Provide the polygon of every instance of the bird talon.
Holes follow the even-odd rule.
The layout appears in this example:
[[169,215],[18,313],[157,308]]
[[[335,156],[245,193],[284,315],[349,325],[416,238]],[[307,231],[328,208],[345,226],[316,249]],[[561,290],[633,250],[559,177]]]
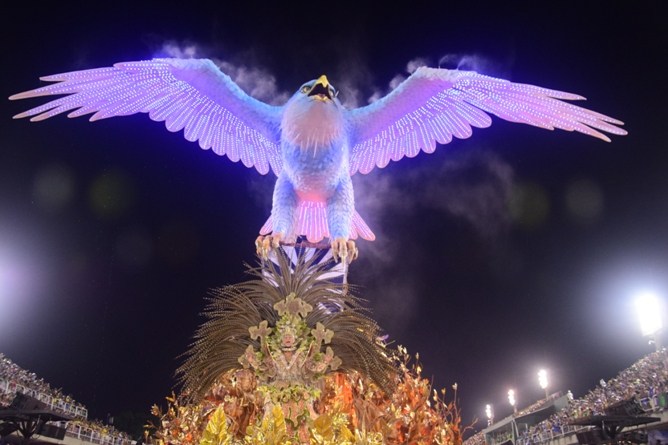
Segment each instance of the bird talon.
[[358,248],[356,246],[355,242],[351,240],[347,240],[347,250],[349,253],[349,263],[353,263],[351,262],[358,258],[359,252]]
[[264,236],[261,235],[257,237],[255,241],[256,253],[261,259],[266,260],[268,252],[264,249]]
[[349,264],[353,261],[358,257],[358,250],[356,246],[354,241],[340,237],[333,240],[331,244],[332,253],[333,257],[336,262],[342,261]]
[[280,232],[272,235],[263,236],[261,235],[257,237],[255,241],[256,253],[264,260],[268,259],[268,256],[272,249],[278,249],[282,240],[283,236]]

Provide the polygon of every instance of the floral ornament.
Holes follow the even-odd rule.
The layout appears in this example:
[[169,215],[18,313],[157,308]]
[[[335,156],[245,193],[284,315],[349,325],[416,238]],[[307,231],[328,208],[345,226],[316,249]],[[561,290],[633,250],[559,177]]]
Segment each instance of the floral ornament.
[[238,360],[241,365],[245,368],[254,367],[258,364],[258,359],[257,361],[256,353],[252,345],[249,345],[244,353]]
[[334,371],[338,369],[342,364],[342,360],[337,356],[335,356],[333,351],[331,347],[327,347],[326,350],[325,356],[323,360],[324,363],[328,364],[332,371]]
[[268,320],[263,320],[257,327],[253,326],[249,328],[249,332],[251,339],[255,340],[259,337],[263,342],[267,336],[271,334],[272,328],[268,327]]
[[284,417],[290,427],[307,434],[303,429],[319,416],[315,409],[315,403],[320,397],[320,381],[328,372],[338,369],[343,362],[328,345],[323,352],[323,345],[330,344],[334,335],[334,331],[326,328],[323,323],[317,321],[314,328],[306,323],[305,317],[313,310],[312,306],[305,302],[294,293],[291,293],[273,305],[279,318],[272,327],[267,319],[263,320],[256,326],[249,327],[248,332],[251,340],[261,340],[259,348],[251,343],[237,360],[244,368],[252,370],[259,384],[257,388],[263,402],[265,416],[276,407],[280,407]]
[[277,311],[279,316],[283,316],[287,313],[292,316],[299,316],[304,319],[314,308],[300,298],[296,297],[296,293],[292,292],[283,300],[277,303],[272,307]]
[[323,324],[319,322],[316,323],[316,328],[311,330],[311,334],[315,339],[316,343],[315,345],[318,349],[324,341],[325,345],[330,343],[334,335],[333,331],[325,328]]
[[263,320],[256,326],[251,326],[248,330],[251,340],[262,340],[259,350],[253,345],[249,345],[237,361],[246,369],[252,369],[261,384],[265,385],[278,384],[284,388],[294,386],[316,387],[315,383],[330,370],[334,371],[342,365],[342,359],[335,355],[334,351],[329,345],[323,353],[322,346],[330,344],[334,336],[334,331],[326,328],[323,323],[317,322],[315,328],[310,329],[304,318],[312,311],[312,306],[306,303],[293,292],[273,306],[281,318],[271,328],[268,320]]

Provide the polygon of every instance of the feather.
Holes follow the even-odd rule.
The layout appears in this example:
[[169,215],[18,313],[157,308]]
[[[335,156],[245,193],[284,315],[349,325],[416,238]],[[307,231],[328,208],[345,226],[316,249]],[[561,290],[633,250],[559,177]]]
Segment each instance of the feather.
[[328,273],[328,263],[316,263],[317,257],[306,259],[301,255],[293,268],[288,257],[282,252],[277,255],[278,267],[271,262],[263,262],[257,267],[249,267],[250,280],[210,291],[206,308],[203,313],[204,321],[198,329],[181,365],[176,372],[184,394],[189,394],[196,399],[201,398],[221,376],[233,369],[242,368],[238,360],[249,345],[259,349],[259,340],[252,340],[249,334],[249,327],[257,326],[265,319],[269,326],[275,326],[280,317],[274,308],[275,304],[294,294],[313,308],[304,319],[309,328],[314,329],[319,323],[334,333],[330,345],[334,352],[342,361],[341,369],[351,372],[355,371],[369,378],[385,391],[391,392],[396,381],[397,371],[380,340],[381,331],[362,304],[363,300],[347,292],[348,287],[322,278]]
[[623,122],[563,101],[585,99],[579,95],[498,79],[473,72],[422,67],[417,70],[391,93],[370,105],[352,110],[348,117],[351,133],[350,175],[356,172],[368,173],[376,166],[381,168],[387,165],[388,158],[396,161],[404,156],[413,157],[421,150],[428,153],[434,151],[434,142],[449,143],[453,136],[461,139],[471,137],[473,127],[485,128],[491,124],[490,113],[508,121],[527,124],[547,129],[559,128],[568,131],[575,131],[605,140],[611,140],[601,132],[623,135],[627,132],[619,127]]
[[[186,129],[185,137],[190,141],[202,140],[205,148],[210,147],[210,134],[224,128],[216,152],[222,154],[235,150],[236,161],[240,159],[246,167],[254,167],[262,174],[266,174],[270,167],[278,175],[281,169],[280,138],[276,131],[280,117],[280,108],[263,103],[246,94],[226,75],[221,72],[212,61],[205,59],[155,59],[147,61],[118,63],[111,67],[71,72],[43,77],[42,80],[57,83],[11,96],[11,100],[57,95],[67,95],[19,114],[15,118],[31,117],[32,121],[43,120],[71,110],[70,118],[93,113],[91,121],[141,112],[148,113],[152,120],[165,122],[167,129],[174,132]],[[209,125],[193,125],[206,116]],[[223,117],[208,121],[213,116]]]

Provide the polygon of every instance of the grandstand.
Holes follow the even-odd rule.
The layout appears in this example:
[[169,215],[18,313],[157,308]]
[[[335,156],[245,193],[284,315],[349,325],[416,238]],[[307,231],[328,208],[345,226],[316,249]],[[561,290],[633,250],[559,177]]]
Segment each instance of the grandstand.
[[[612,379],[591,390],[582,398],[574,399],[570,396],[556,394],[491,425],[464,441],[464,445],[569,445],[577,443],[591,445],[614,443],[654,443],[651,438],[668,429],[668,351],[662,349],[644,357]],[[662,440],[655,443],[666,442]]]
[[[25,404],[16,402],[22,399],[26,399],[34,401],[33,405],[38,405],[42,412],[47,411],[54,414],[53,418],[68,419],[51,422],[37,430],[34,438],[41,442],[71,445],[83,445],[87,444],[106,445],[131,445],[135,443],[128,435],[98,421],[88,419],[88,411],[84,405],[75,401],[71,396],[63,394],[61,390],[53,388],[41,378],[19,366],[0,352],[0,413],[15,414],[18,408]],[[11,435],[0,438],[5,441],[12,443],[19,443],[20,439],[14,431]],[[10,422],[8,417],[4,421],[0,417],[0,436],[3,430],[11,431],[7,426]]]

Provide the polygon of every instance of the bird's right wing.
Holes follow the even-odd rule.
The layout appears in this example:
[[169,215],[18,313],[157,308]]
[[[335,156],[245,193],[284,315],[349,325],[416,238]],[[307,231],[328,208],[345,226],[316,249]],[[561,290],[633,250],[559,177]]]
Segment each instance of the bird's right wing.
[[155,59],[146,61],[118,63],[111,67],[78,71],[43,77],[40,79],[57,83],[11,96],[11,100],[54,95],[66,95],[14,116],[16,118],[31,117],[31,121],[43,120],[68,111],[68,118],[94,113],[90,121],[117,116],[124,116],[144,112],[154,121],[164,121],[168,130],[175,132],[183,129],[185,138],[190,141],[198,141],[202,149],[211,149],[219,155],[226,155],[234,162],[241,160],[246,167],[253,167],[262,174],[267,174],[270,168],[278,175],[281,169],[279,124],[281,108],[269,105],[253,98],[244,92],[209,59]]

